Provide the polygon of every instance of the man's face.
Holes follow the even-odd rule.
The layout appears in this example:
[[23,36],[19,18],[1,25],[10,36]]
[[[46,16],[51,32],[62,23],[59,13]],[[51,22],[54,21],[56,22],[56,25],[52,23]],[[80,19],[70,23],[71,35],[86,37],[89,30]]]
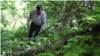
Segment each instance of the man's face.
[[37,12],[40,16],[42,9],[38,10],[37,11]]

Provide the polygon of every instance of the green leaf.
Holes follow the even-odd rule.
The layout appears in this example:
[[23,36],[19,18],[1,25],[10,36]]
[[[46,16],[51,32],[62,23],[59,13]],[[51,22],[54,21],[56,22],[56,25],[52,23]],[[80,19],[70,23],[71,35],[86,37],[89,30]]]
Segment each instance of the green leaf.
[[73,29],[70,27],[66,27],[66,29]]
[[0,2],[1,5],[6,5],[8,4],[4,3]]
[[3,23],[3,24],[5,28],[8,24],[9,23]]
[[54,25],[61,25],[61,23],[54,23]]
[[80,28],[86,23],[88,22],[84,22],[80,24],[79,27]]
[[63,48],[71,48],[71,45],[64,45]]
[[63,55],[64,56],[79,56],[78,53],[75,53],[69,52]]
[[4,29],[4,25],[1,23],[0,22],[0,27]]
[[84,36],[78,35],[76,35],[75,38],[82,38]]
[[99,12],[100,14],[100,8],[99,6],[96,10],[96,12]]
[[54,54],[52,53],[47,53],[49,52],[45,53],[41,53],[37,55],[34,56],[54,56]]
[[52,45],[51,48],[58,48],[60,46],[58,45]]
[[36,46],[33,46],[34,50],[36,50]]
[[7,10],[8,8],[6,6],[5,8],[1,8],[1,10]]
[[63,48],[72,48],[70,47],[74,44],[72,43],[67,43],[67,45],[64,45]]
[[71,38],[66,41],[70,42],[72,41],[76,42],[79,41],[75,38]]

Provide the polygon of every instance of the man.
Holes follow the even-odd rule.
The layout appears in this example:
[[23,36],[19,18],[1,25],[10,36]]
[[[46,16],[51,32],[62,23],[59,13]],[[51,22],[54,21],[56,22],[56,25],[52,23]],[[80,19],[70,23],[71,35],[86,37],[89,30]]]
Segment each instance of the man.
[[29,40],[31,40],[33,32],[35,31],[34,36],[36,42],[37,37],[36,36],[40,33],[41,27],[41,25],[44,33],[45,31],[45,29],[44,28],[46,24],[46,14],[43,10],[42,6],[41,5],[37,5],[36,9],[31,11],[29,16],[28,21],[27,27],[29,27],[29,23],[31,19],[32,21],[30,27],[28,36]]

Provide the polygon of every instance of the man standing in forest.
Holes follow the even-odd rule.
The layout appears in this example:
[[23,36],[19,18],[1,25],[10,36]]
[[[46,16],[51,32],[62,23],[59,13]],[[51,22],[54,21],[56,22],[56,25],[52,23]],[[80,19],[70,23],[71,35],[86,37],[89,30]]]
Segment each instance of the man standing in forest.
[[41,27],[41,25],[44,33],[45,31],[45,29],[44,28],[46,24],[46,14],[43,10],[43,9],[42,5],[37,5],[36,9],[32,10],[30,13],[28,20],[27,27],[29,27],[29,23],[31,19],[32,20],[29,31],[28,38],[30,40],[31,40],[33,32],[35,31],[34,36],[35,41],[34,39],[35,42],[37,38],[36,36],[40,33]]

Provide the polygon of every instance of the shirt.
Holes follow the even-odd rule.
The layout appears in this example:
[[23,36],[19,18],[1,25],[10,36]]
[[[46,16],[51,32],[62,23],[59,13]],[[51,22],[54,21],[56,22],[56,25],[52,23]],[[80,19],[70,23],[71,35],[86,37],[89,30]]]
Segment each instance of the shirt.
[[36,10],[32,10],[30,13],[28,20],[28,23],[31,19],[32,21],[35,25],[40,25],[45,26],[46,24],[46,13],[42,10],[40,15],[37,14],[37,10],[35,9]]

